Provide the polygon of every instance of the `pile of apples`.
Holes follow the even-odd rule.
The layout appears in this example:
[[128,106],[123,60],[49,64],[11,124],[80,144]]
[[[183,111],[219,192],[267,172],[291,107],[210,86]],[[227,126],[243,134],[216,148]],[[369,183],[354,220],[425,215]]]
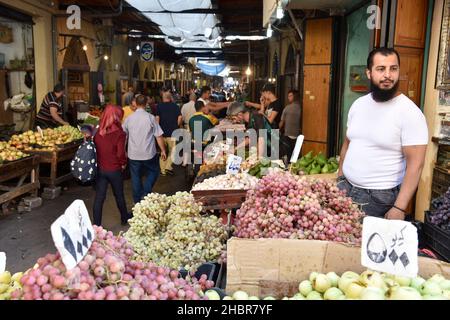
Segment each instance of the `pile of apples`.
[[15,161],[28,156],[28,155],[19,150],[13,146],[8,142],[0,142],[0,163],[7,161],[12,162],[10,161]]
[[20,282],[20,281],[23,275],[23,272],[19,272],[12,275],[9,271],[5,271],[1,273],[0,274],[0,300],[10,300],[11,298],[11,293],[15,291],[16,290],[22,290],[22,286]]
[[50,128],[42,130],[42,134],[39,132],[34,132],[30,130],[23,133],[19,135],[14,135],[11,137],[10,144],[16,148],[20,150],[30,151],[35,149],[33,145],[38,145],[45,148],[38,148],[41,150],[51,151],[55,150],[57,145],[61,144],[65,144],[73,141],[79,139],[83,138],[83,136],[79,130],[70,126],[63,126],[53,129]]

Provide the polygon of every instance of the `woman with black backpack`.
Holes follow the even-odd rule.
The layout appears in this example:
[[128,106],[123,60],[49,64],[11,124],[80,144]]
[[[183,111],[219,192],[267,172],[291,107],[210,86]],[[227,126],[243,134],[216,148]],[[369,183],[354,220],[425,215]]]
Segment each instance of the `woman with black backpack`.
[[122,128],[121,121],[123,114],[122,108],[112,105],[108,105],[105,109],[101,117],[98,131],[94,138],[97,154],[98,172],[96,182],[96,194],[94,204],[94,224],[100,226],[102,218],[102,210],[108,188],[108,184],[111,184],[115,198],[117,206],[120,212],[122,225],[126,225],[128,220],[132,217],[127,210],[123,186],[123,178],[122,173],[126,166],[127,162],[127,157],[125,149],[126,135]]

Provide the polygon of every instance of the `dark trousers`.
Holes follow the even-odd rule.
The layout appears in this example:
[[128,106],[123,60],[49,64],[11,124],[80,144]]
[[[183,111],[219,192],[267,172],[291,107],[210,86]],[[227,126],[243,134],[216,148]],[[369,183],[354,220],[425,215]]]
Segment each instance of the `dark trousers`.
[[287,156],[287,161],[289,162],[293,152],[294,151],[297,139],[291,139],[290,137],[286,136],[282,136],[281,141],[282,139],[282,156]]
[[102,219],[102,211],[104,202],[106,198],[107,188],[108,190],[108,184],[111,184],[116,202],[118,208],[120,213],[122,222],[127,222],[128,215],[124,193],[122,172],[120,170],[116,171],[104,171],[98,170],[98,174],[96,180],[96,192],[94,204],[94,224],[100,227]]
[[367,215],[382,218],[384,218],[385,214],[392,208],[397,198],[398,194],[400,190],[400,185],[396,187],[391,189],[381,190],[376,190],[364,189],[354,186],[343,176],[339,177],[338,176],[337,185],[340,190],[345,190],[348,197],[352,198],[353,202],[359,205],[361,210]]
[[[129,159],[129,164],[132,183],[133,199],[136,204],[141,201],[143,197],[152,192],[152,189],[160,173],[159,155],[157,153],[152,159],[148,160],[133,160]],[[142,182],[142,178],[144,174],[144,170],[147,174],[144,184]]]

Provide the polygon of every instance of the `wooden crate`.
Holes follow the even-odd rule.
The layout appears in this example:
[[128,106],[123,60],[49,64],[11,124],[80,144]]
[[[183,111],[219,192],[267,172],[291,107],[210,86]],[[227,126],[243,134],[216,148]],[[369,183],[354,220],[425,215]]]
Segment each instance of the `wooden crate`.
[[207,190],[203,191],[191,191],[192,194],[197,202],[201,203],[204,210],[224,210],[239,209],[246,198],[247,190]]
[[50,176],[42,176],[43,173],[41,169],[41,175],[39,178],[41,184],[53,188],[59,185],[64,182],[72,179],[73,177],[71,171],[61,173],[57,171],[64,162],[70,162],[74,157],[78,149],[82,142],[77,142],[79,143],[72,144],[63,148],[59,148],[54,151],[38,151],[40,150],[27,151],[28,153],[35,154],[40,156],[40,164],[50,164]]
[[[25,194],[30,193],[34,196],[36,196],[40,186],[40,183],[38,178],[39,174],[39,165],[40,161],[39,156],[35,155],[12,162],[0,165],[0,203],[2,206],[3,211],[5,211],[8,203],[12,200]],[[29,176],[29,180],[27,183],[26,180]]]

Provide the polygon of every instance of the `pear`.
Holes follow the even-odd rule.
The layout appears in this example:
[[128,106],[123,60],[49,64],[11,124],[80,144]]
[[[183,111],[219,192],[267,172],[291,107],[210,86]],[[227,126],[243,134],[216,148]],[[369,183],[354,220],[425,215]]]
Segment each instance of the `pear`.
[[388,288],[383,277],[380,273],[368,270],[368,271],[363,272],[359,278],[359,282],[365,286],[368,287],[376,287],[381,289],[386,292]]
[[395,288],[391,288],[389,298],[392,300],[422,300],[422,297],[420,293],[416,289],[409,287],[393,287]]
[[225,296],[222,300],[233,300],[233,298],[229,296]]
[[9,284],[0,283],[0,294],[2,294],[6,292],[9,288]]
[[299,285],[299,292],[305,297],[311,292],[313,291],[312,283],[308,280],[303,280]]
[[305,300],[305,297],[300,293],[298,293],[294,295],[290,300]]
[[324,300],[339,300],[344,294],[342,291],[335,287],[330,287],[324,294]]
[[363,289],[360,295],[360,300],[385,300],[385,293],[381,288],[377,287],[368,287]]
[[426,295],[422,296],[422,299],[425,300],[448,300],[448,299],[442,296],[430,295]]
[[251,296],[247,299],[250,300],[260,300],[260,298],[255,296]]
[[411,282],[410,286],[416,289],[417,290],[421,290],[422,285],[427,281],[423,278],[419,276],[412,279]]
[[338,286],[338,282],[340,278],[335,272],[330,272],[326,274],[326,275],[330,281],[331,282],[331,286],[333,287],[337,287]]
[[439,274],[437,274],[433,275],[429,280],[428,278],[428,281],[437,282],[439,284],[443,281],[447,280],[445,278],[445,277]]
[[421,292],[423,295],[427,295],[438,296],[442,295],[442,290],[438,282],[432,281],[430,279],[424,283],[422,287]]
[[309,281],[312,283],[316,278],[319,273],[317,272],[312,272],[309,277]]
[[394,279],[400,286],[405,287],[406,287],[410,286],[411,282],[411,278],[407,277],[397,276],[396,275]]
[[208,290],[208,292],[207,290],[205,294],[209,299],[210,300],[221,300],[220,297],[220,295],[214,290]]
[[440,282],[440,284],[439,284],[442,290],[450,290],[450,280],[442,280],[444,281]]
[[350,284],[354,282],[358,282],[359,276],[358,274],[354,273],[344,273],[340,278],[338,282],[338,287],[341,291],[345,292],[347,288]]
[[270,296],[266,297],[262,300],[276,300],[274,297]]
[[234,300],[248,300],[249,297],[247,293],[243,291],[237,291],[232,295],[234,296],[232,296]]
[[323,293],[328,290],[331,286],[331,282],[328,277],[324,274],[318,274],[317,276],[312,283],[313,285],[314,290],[320,293]]
[[311,292],[307,295],[306,300],[323,300],[323,299],[320,293],[316,292],[317,291],[313,291]]
[[361,294],[364,289],[364,287],[358,283],[356,282],[352,282],[354,283],[350,283],[344,292],[346,296],[346,297],[355,299],[359,299],[359,298]]
[[1,273],[0,274],[0,284],[7,284],[9,285],[11,281],[11,273],[9,271],[5,271]]

